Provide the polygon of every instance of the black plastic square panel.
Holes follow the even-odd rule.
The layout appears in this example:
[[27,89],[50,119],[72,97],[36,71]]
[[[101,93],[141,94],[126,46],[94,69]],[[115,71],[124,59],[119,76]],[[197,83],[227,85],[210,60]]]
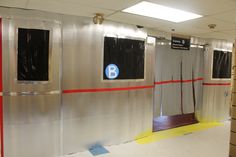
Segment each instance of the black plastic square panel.
[[216,50],[214,50],[213,59],[213,69],[212,78],[226,79],[230,79],[231,77],[231,66],[232,54],[231,52],[227,52]]
[[145,42],[141,40],[124,39],[120,38],[109,37],[105,37],[104,42],[104,66],[103,79],[108,81],[109,77],[108,79],[105,72],[106,71],[106,67],[110,64],[115,64],[119,69],[119,74],[117,78],[115,78],[116,80],[127,79],[144,79],[144,72]]
[[48,81],[49,79],[49,35],[50,31],[48,30],[34,29],[18,28],[18,47],[17,74],[17,79],[20,81]]

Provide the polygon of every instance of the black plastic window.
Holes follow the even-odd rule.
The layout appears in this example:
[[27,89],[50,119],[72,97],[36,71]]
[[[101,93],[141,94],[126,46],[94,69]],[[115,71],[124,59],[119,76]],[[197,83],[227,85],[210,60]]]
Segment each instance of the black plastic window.
[[49,79],[49,30],[31,29],[19,28],[18,31],[18,47],[17,78],[20,81],[48,81]]
[[232,53],[230,52],[226,52],[222,51],[214,50],[213,63],[213,69],[212,78],[228,79],[231,78],[231,63]]
[[123,39],[119,38],[109,37],[105,37],[104,42],[104,72],[103,77],[106,81],[108,79],[105,73],[106,69],[106,67],[110,64],[115,64],[119,69],[119,74],[117,78],[114,79],[143,79],[144,77],[144,72],[145,42],[140,40]]

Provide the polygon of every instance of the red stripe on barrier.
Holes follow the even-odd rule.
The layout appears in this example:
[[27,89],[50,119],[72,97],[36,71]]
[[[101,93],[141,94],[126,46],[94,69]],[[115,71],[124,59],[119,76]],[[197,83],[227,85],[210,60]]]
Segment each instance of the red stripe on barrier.
[[172,80],[172,83],[181,83],[183,81],[179,80]]
[[154,86],[152,85],[148,86],[143,86],[127,87],[111,88],[104,88],[88,89],[77,89],[67,90],[63,90],[63,93],[67,94],[70,93],[79,93],[94,92],[102,92],[117,91],[121,91],[136,90],[143,89],[154,88]]
[[[1,148],[1,157],[4,157],[4,141],[3,137],[4,139],[3,132],[3,99],[1,95],[0,98],[0,130],[1,134],[0,132]],[[2,82],[2,18],[0,18],[0,92],[2,92],[2,87],[3,89]]]
[[232,84],[230,83],[203,83],[204,86],[230,86]]
[[173,83],[173,80],[171,80],[167,81],[155,82],[155,86],[156,85],[166,84]]
[[180,82],[185,83],[193,82],[200,81],[201,81],[205,78],[195,78],[197,79],[187,80],[172,80],[157,82],[155,82],[155,85],[159,85],[173,83],[182,83]]
[[203,78],[195,78],[197,79],[189,80],[184,80],[181,82],[185,83],[192,82],[201,81],[205,79]]

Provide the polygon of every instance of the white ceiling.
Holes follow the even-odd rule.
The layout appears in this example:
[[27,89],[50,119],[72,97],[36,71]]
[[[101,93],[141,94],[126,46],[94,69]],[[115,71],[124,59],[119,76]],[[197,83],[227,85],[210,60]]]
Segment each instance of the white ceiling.
[[[147,1],[156,3],[176,8],[181,9],[203,15],[204,17],[198,19],[180,23],[174,23],[162,20],[139,16],[121,12],[122,10],[135,4],[143,0],[0,0],[0,6],[14,7],[19,8],[33,9],[46,11],[66,14],[73,15],[93,17],[95,13],[105,13],[105,19],[109,19],[109,20],[143,26],[159,32],[161,31],[171,33],[173,33],[172,29],[175,29],[175,33],[190,35],[198,37],[207,38],[225,39],[227,40],[234,41],[236,38],[236,0],[168,0],[145,0]],[[215,24],[217,25],[215,29],[211,31],[208,27],[208,24]]]

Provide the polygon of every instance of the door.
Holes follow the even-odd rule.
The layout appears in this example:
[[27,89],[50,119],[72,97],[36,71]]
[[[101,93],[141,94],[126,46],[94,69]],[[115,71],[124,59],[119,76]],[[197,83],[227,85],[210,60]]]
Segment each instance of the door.
[[169,44],[169,41],[161,41],[157,45],[155,72],[154,109],[154,116],[153,127],[154,131],[158,131],[180,126],[188,124],[196,123],[195,112],[196,108],[202,103],[202,99],[203,63],[203,49],[198,47],[194,48],[191,47],[189,51],[187,50],[173,50]]

